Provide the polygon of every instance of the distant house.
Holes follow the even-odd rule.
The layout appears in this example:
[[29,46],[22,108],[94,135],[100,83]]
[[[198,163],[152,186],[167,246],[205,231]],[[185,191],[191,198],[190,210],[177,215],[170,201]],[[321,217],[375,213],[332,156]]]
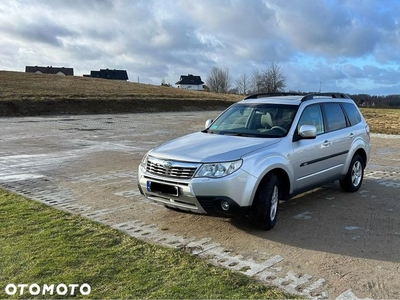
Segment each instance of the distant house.
[[366,100],[361,99],[359,103],[359,106],[362,107],[375,107],[376,105],[374,101]]
[[202,81],[200,76],[195,76],[191,74],[186,75],[181,75],[180,80],[174,84],[178,85],[178,88],[194,90],[204,90],[204,82]]
[[40,74],[54,74],[66,76],[72,76],[74,75],[73,68],[58,67],[46,66],[48,67],[32,66],[26,66],[25,71],[26,72]]
[[91,71],[90,75],[82,75],[85,77],[91,77],[107,79],[118,80],[128,80],[127,70],[119,70],[113,69],[115,70],[107,69],[100,69],[100,71]]

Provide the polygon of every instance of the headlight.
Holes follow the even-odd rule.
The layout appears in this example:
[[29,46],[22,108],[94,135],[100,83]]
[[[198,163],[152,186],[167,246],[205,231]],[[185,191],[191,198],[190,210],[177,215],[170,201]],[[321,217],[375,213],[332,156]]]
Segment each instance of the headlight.
[[143,157],[141,161],[141,163],[140,163],[143,168],[146,168],[148,157],[151,150],[149,150]]
[[241,166],[242,164],[242,160],[236,160],[238,161],[227,162],[215,163],[207,164],[203,164],[196,173],[195,177],[201,177],[218,178],[226,176],[233,173],[238,170]]

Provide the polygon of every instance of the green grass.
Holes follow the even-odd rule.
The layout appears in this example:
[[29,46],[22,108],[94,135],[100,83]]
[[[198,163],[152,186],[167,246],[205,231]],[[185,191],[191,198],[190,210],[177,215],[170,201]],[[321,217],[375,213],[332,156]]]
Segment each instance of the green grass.
[[[78,216],[69,214],[0,189],[0,259],[0,298],[33,298],[30,294],[10,296],[5,293],[6,284],[37,284],[41,286],[55,284],[90,284],[92,293],[88,296],[76,295],[80,298],[100,298],[104,299],[117,298],[193,299],[215,299],[286,298],[290,296],[275,288],[268,287],[242,274],[212,265],[181,250],[170,249],[146,243],[113,229]],[[67,296],[50,295],[40,296],[34,297],[53,298],[64,298]]]

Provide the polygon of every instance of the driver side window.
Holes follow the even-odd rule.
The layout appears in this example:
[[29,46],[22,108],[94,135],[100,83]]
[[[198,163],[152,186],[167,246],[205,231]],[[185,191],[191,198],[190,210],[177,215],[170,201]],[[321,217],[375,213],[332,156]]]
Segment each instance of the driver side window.
[[304,125],[313,125],[316,127],[317,131],[317,135],[324,133],[324,126],[322,114],[320,105],[316,104],[318,105],[311,105],[305,108],[301,116],[298,124],[297,129],[299,131],[301,126]]

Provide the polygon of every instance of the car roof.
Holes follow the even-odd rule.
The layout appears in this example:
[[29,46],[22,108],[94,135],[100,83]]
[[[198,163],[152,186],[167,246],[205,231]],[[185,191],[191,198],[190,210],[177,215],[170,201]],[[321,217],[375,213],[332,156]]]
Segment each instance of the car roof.
[[343,100],[352,100],[347,94],[339,93],[312,93],[304,95],[305,94],[289,93],[259,93],[255,94],[245,97],[240,103],[251,103],[258,104],[265,103],[295,105],[300,105],[303,101],[318,100],[328,100],[332,101]]
[[286,104],[299,105],[301,102],[302,96],[274,96],[272,97],[263,97],[252,99],[244,99],[239,102],[245,103],[258,104],[265,103],[282,104]]

